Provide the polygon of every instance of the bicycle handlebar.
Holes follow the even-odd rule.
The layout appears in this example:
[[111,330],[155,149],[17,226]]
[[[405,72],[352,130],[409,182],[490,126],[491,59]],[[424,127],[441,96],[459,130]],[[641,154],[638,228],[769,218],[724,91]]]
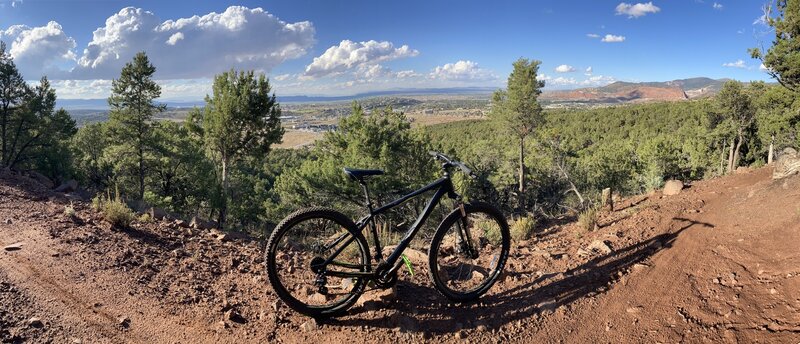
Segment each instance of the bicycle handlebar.
[[475,179],[477,176],[472,170],[463,163],[459,161],[456,161],[445,155],[441,153],[433,151],[429,151],[429,154],[437,160],[442,161],[448,166],[454,166],[459,168],[464,173],[471,178]]

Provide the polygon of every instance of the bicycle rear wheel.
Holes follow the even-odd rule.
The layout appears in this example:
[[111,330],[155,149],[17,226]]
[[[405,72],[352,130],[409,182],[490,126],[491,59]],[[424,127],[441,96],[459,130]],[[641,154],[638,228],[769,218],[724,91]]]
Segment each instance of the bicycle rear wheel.
[[[302,314],[314,317],[328,317],[340,314],[354,304],[364,289],[366,282],[365,278],[335,276],[336,273],[368,272],[370,268],[369,250],[366,240],[349,218],[333,210],[324,208],[309,208],[297,211],[287,217],[274,229],[268,240],[265,261],[269,281],[276,293],[289,307]],[[333,256],[336,252],[340,252],[326,267],[322,263]]]
[[461,302],[475,300],[488,291],[502,272],[509,253],[510,245],[510,237],[508,225],[502,213],[490,204],[481,202],[470,204],[464,204],[465,217],[458,208],[452,212],[442,221],[433,238],[429,252],[430,276],[439,292],[452,301]]

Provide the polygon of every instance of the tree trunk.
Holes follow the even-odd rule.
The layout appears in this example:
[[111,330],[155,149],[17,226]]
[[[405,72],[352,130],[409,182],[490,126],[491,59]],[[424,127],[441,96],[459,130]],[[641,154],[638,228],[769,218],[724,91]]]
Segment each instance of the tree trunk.
[[222,187],[222,204],[220,210],[219,218],[218,222],[220,228],[224,228],[225,223],[227,214],[228,190],[228,164],[227,160],[223,156],[222,163],[221,179]]
[[740,149],[743,142],[743,134],[741,129],[740,128],[738,135],[738,142],[737,142],[734,154],[733,165],[732,171],[736,171],[734,170],[739,166],[740,154]]
[[3,109],[2,117],[0,125],[2,132],[2,147],[0,147],[0,153],[2,153],[2,157],[0,159],[0,166],[5,167],[7,162],[6,158],[7,152],[7,136],[8,114],[8,105],[4,104]]
[[733,167],[734,151],[735,143],[736,139],[734,138],[731,142],[728,159],[727,166],[727,172],[729,175],[732,171]]
[[767,163],[771,165],[773,163],[774,151],[774,143],[775,137],[776,136],[772,135],[771,140],[769,147]]
[[727,140],[723,140],[723,141],[720,147],[720,162],[718,175],[723,175],[725,171],[724,169],[724,165],[725,161],[724,154],[725,148],[727,144]]
[[525,206],[525,198],[524,194],[525,190],[524,183],[524,137],[520,137],[519,161],[519,189],[518,187],[521,208],[524,210]]
[[144,179],[145,175],[144,168],[143,149],[140,141],[139,149],[138,147],[139,161],[139,200],[143,200],[144,190]]

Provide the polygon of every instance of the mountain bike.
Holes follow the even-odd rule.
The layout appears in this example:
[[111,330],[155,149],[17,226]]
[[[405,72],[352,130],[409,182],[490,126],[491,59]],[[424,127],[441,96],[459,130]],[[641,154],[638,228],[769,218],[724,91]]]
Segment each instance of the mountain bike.
[[[373,205],[367,183],[368,178],[384,174],[384,171],[344,168],[344,173],[361,186],[365,196],[367,214],[356,222],[341,213],[329,208],[315,207],[297,210],[282,220],[272,232],[267,241],[265,263],[269,281],[277,295],[292,309],[307,316],[321,318],[340,315],[355,303],[370,282],[377,288],[390,288],[397,283],[399,270],[404,263],[409,264],[403,253],[420,230],[437,204],[446,196],[454,200],[456,205],[437,227],[428,250],[429,275],[437,290],[448,299],[455,302],[463,302],[475,300],[488,291],[501,274],[509,254],[510,238],[508,225],[502,212],[492,205],[482,202],[463,203],[462,196],[455,192],[450,173],[456,168],[474,179],[476,175],[464,164],[440,153],[430,152],[434,159],[441,163],[442,177],[385,205]],[[435,191],[415,221],[405,232],[396,247],[385,258],[379,238],[376,217],[428,191]],[[373,236],[374,256],[370,257],[370,249],[363,232],[369,230]]]

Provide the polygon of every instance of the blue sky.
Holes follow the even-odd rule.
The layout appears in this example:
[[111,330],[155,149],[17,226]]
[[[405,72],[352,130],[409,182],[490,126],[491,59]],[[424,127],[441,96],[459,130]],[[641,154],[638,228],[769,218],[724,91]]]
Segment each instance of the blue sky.
[[758,61],[749,58],[747,48],[770,45],[769,27],[755,22],[762,14],[763,1],[687,0],[632,2],[610,1],[270,1],[74,1],[0,0],[0,39],[7,42],[12,55],[27,79],[36,80],[44,73],[53,80],[61,98],[106,98],[111,80],[136,51],[145,50],[157,68],[165,99],[197,100],[210,91],[210,77],[231,68],[260,70],[268,74],[278,95],[341,95],[400,88],[463,87],[502,87],[515,59],[525,57],[543,61],[540,73],[550,89],[600,86],[615,81],[661,81],[700,76],[746,80],[768,80]]

